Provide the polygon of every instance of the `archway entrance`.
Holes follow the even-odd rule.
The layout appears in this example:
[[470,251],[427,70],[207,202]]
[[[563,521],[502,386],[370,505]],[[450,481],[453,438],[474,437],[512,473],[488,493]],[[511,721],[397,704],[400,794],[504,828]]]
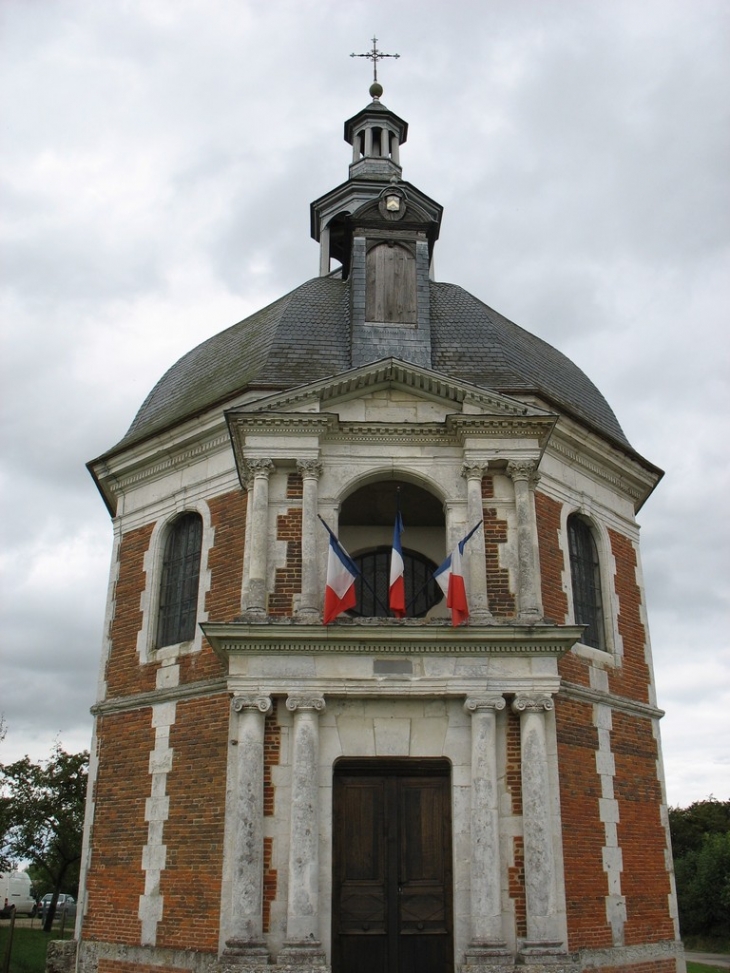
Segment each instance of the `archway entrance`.
[[333,973],[453,973],[453,939],[451,861],[450,766],[446,760],[395,758],[387,760],[371,759],[346,759],[336,763],[334,781],[333,836]]

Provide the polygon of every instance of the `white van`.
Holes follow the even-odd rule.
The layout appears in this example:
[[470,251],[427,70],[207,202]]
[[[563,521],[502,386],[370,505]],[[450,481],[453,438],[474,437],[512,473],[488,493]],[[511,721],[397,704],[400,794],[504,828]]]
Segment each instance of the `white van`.
[[10,872],[0,873],[0,916],[6,917],[10,915],[11,906],[15,905],[16,915],[33,915],[37,906],[31,895],[31,883],[29,875],[24,872],[12,871]]

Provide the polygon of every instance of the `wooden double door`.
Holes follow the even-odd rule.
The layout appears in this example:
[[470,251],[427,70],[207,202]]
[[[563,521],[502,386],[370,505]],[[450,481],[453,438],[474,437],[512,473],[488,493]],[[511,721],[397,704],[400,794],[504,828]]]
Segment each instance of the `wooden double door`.
[[450,770],[447,760],[394,759],[390,760],[342,760],[335,766],[333,821],[333,973],[453,973]]

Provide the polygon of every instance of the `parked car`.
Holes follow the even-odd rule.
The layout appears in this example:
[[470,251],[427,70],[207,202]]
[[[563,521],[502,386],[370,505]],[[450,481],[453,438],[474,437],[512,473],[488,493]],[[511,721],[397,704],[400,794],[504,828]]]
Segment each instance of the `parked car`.
[[[74,897],[68,894],[60,893],[58,897],[55,916],[60,917],[63,911],[67,918],[76,916],[76,903]],[[53,897],[53,893],[48,893],[42,897],[40,903],[39,912],[44,922]]]

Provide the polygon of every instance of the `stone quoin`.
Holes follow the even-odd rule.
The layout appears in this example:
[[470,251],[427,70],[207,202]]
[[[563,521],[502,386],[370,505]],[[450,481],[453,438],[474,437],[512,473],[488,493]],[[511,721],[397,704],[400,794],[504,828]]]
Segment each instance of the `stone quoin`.
[[[154,386],[122,441],[88,465],[113,520],[114,544],[94,734],[76,941],[79,973],[294,970],[309,973],[483,973],[515,967],[611,973],[683,973],[664,788],[657,703],[642,583],[636,515],[662,475],[630,445],[604,397],[576,364],[456,285],[435,280],[432,271],[443,207],[404,179],[400,160],[409,125],[384,105],[376,83],[367,106],[344,124],[352,153],[347,180],[311,203],[311,231],[320,248],[319,276],[187,353]],[[329,537],[319,518],[330,527],[359,570],[354,608],[323,625]],[[470,617],[457,626],[432,574],[477,523],[461,554]],[[388,612],[390,552],[397,509],[402,513],[406,618]]]

